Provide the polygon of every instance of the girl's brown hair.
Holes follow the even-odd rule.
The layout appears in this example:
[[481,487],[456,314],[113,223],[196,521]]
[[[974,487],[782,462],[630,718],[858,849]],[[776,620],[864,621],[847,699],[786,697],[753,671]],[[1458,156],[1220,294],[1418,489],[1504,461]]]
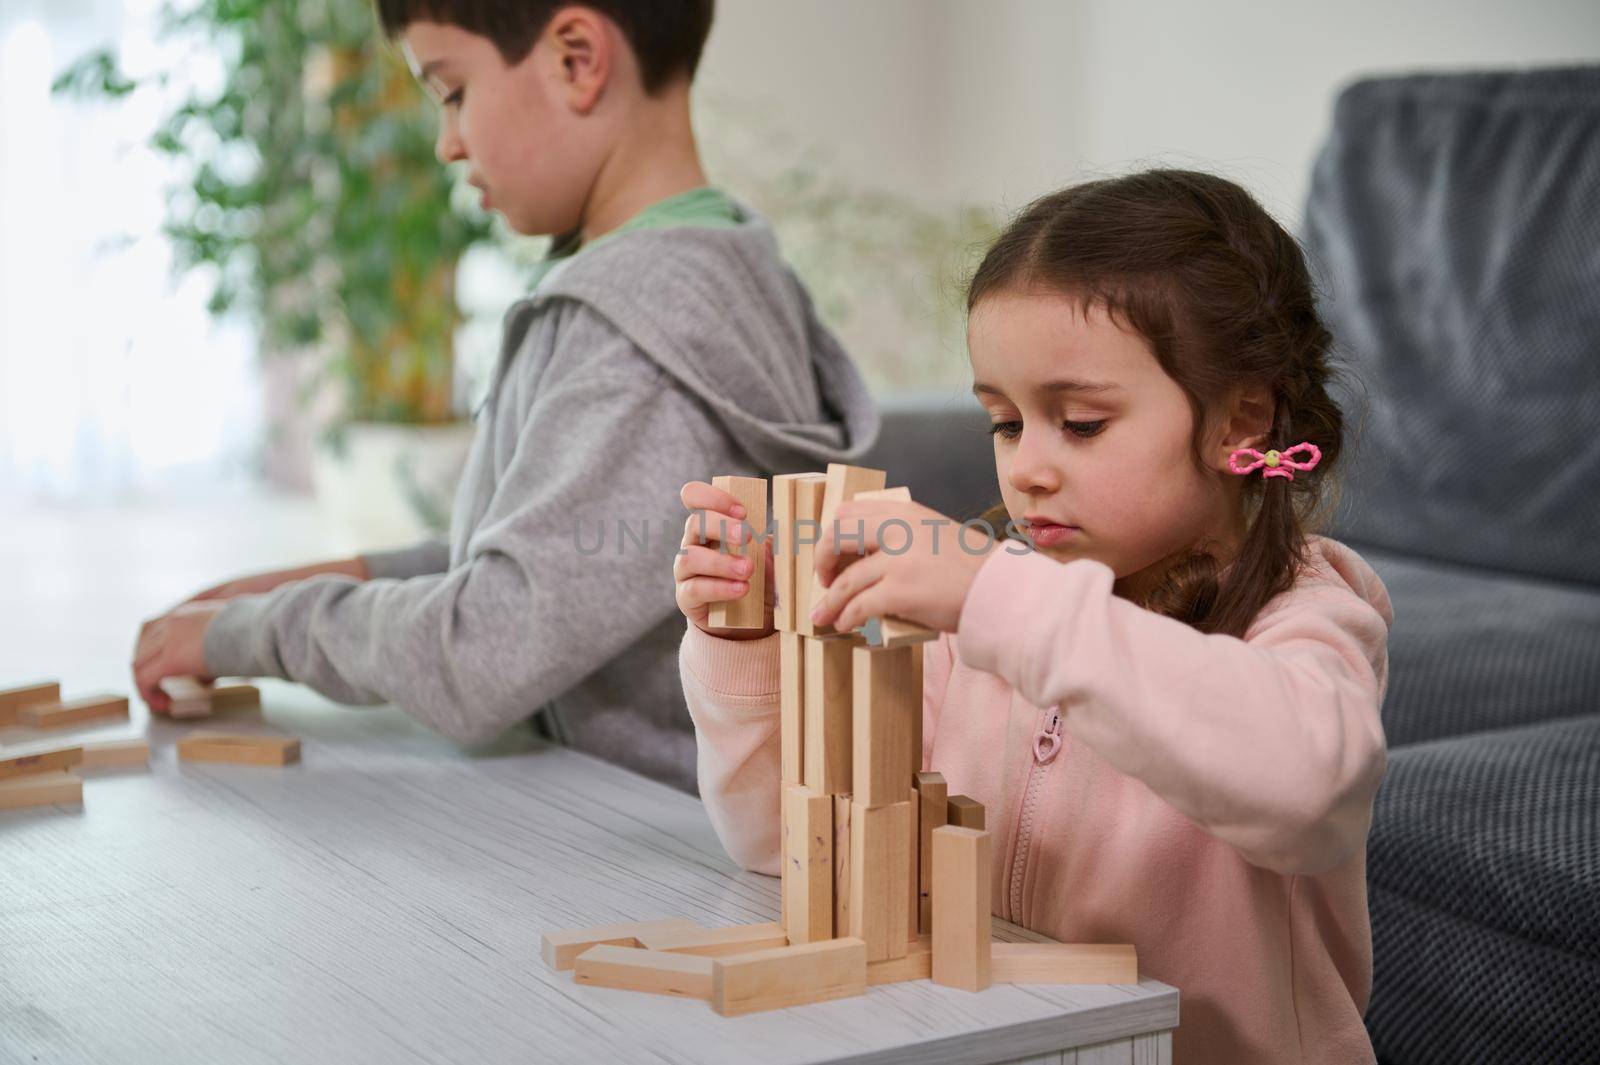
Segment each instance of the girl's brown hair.
[[[1152,170],[1070,187],[1038,199],[1021,213],[990,248],[969,285],[967,309],[999,292],[1036,291],[1074,300],[1082,311],[1096,304],[1145,339],[1162,368],[1184,390],[1195,417],[1191,456],[1203,474],[1233,478],[1205,467],[1200,450],[1211,415],[1239,385],[1268,384],[1276,412],[1266,446],[1281,449],[1308,440],[1323,452],[1317,469],[1288,478],[1251,475],[1242,484],[1249,530],[1224,582],[1218,579],[1224,563],[1198,544],[1164,561],[1162,574],[1139,605],[1207,632],[1241,636],[1266,603],[1290,587],[1306,563],[1305,540],[1337,503],[1335,491],[1326,493],[1343,444],[1343,415],[1326,388],[1332,372],[1331,337],[1316,312],[1314,288],[1300,246],[1242,187],[1218,176],[1184,170]],[[1007,522],[1003,503],[983,515],[997,529]]]

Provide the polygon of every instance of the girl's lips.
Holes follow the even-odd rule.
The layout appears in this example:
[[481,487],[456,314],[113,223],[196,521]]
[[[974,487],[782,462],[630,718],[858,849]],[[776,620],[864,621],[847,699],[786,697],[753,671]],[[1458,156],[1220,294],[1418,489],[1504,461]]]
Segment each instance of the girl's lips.
[[1055,545],[1078,535],[1080,531],[1077,527],[1045,523],[1029,525],[1026,531],[1029,538],[1037,547],[1046,547]]

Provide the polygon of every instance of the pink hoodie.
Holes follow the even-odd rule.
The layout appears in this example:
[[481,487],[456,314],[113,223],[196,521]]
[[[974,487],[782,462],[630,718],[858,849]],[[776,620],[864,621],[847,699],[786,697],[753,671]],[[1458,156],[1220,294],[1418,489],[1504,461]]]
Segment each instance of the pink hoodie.
[[[1373,1062],[1362,1018],[1371,984],[1371,944],[1365,889],[1365,838],[1386,759],[1379,709],[1387,683],[1387,635],[1394,619],[1387,592],[1375,573],[1351,548],[1313,536],[1306,543],[1313,569],[1263,609],[1243,638],[1204,634],[1112,595],[1113,572],[1101,562],[997,551],[979,570],[959,619],[958,634],[927,645],[924,661],[924,764],[985,805],[994,842],[993,897],[997,915],[1067,942],[1133,942],[1144,974],[1180,988],[1182,1024],[1174,1036],[1174,1059],[1190,1064]],[[747,868],[775,875],[778,867],[778,637],[742,642],[713,638],[690,624],[679,658],[688,705],[697,727],[699,786],[712,823],[732,857]]]

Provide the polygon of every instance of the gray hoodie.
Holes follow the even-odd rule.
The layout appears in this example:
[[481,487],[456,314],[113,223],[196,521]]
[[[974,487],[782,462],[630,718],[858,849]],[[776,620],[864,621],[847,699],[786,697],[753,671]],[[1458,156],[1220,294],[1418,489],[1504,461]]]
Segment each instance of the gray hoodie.
[[501,353],[456,499],[449,540],[366,557],[373,580],[323,576],[232,601],[211,624],[204,643],[208,670],[215,675],[279,677],[301,682],[342,703],[393,703],[427,726],[465,744],[484,743],[543,708],[547,731],[562,742],[690,791],[695,789],[695,745],[675,662],[684,622],[676,607],[671,569],[687,515],[678,498],[683,483],[720,474],[768,475],[858,461],[878,435],[878,414],[853,364],[818,318],[802,285],[781,260],[770,226],[752,214],[738,226],[649,229],[614,235],[560,264],[507,313]]

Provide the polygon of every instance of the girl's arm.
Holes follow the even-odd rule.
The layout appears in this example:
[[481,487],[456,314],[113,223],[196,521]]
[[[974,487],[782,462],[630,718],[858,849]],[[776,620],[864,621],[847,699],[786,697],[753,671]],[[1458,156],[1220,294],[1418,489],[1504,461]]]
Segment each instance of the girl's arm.
[[696,729],[699,792],[713,826],[729,855],[745,869],[778,876],[780,819],[779,637],[776,633],[757,640],[737,641],[711,635],[688,623],[680,651],[680,669],[687,705]]
[[1387,598],[1377,607],[1349,589],[1321,583],[1296,590],[1284,607],[1259,620],[1247,640],[1201,633],[1178,621],[1148,611],[1112,594],[1113,571],[1088,558],[1061,564],[1041,555],[994,552],[973,583],[958,623],[960,655],[971,667],[1000,675],[1036,706],[1059,706],[1067,729],[1119,771],[1138,778],[1196,823],[1241,852],[1251,863],[1286,874],[1322,872],[1342,863],[1364,845],[1373,799],[1387,763],[1379,709],[1387,677]]

